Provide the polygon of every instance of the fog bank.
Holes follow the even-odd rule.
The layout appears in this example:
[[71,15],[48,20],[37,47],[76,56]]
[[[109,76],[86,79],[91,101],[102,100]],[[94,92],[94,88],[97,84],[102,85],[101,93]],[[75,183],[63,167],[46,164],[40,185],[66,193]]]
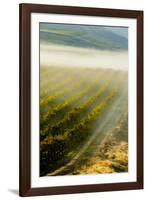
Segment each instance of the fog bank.
[[44,44],[40,44],[40,62],[41,66],[48,66],[65,67],[69,67],[94,68],[108,68],[119,69],[128,70],[128,52],[126,51],[113,51],[99,50],[87,48],[72,47],[68,46],[60,45],[47,44],[49,45]]

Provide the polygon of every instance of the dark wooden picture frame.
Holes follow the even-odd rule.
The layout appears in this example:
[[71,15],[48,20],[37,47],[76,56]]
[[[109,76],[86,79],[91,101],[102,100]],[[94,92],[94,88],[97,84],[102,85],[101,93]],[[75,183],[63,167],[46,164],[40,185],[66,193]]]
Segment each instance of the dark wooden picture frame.
[[[57,6],[50,5],[28,4],[20,4],[19,10],[20,14],[19,16],[20,18],[20,59],[20,141],[19,145],[20,161],[20,181],[19,179],[20,196],[50,195],[61,194],[94,192],[105,191],[128,190],[137,189],[143,189],[143,11],[125,10],[110,9],[79,7]],[[35,188],[31,188],[31,142],[30,138],[31,132],[31,54],[31,35],[31,29],[30,31],[31,23],[31,13],[46,13],[63,14],[67,14],[89,16],[117,17],[120,18],[130,18],[137,19],[137,57],[136,55],[137,63],[137,128],[137,181],[135,182],[116,183],[102,184],[66,186],[49,187]]]

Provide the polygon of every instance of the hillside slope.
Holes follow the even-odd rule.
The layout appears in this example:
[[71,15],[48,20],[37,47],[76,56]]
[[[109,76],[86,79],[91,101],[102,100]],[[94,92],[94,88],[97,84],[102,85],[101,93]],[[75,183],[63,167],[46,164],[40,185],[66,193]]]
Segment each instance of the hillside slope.
[[[75,25],[67,24],[69,25],[62,24],[58,24],[40,23],[40,38],[41,42],[46,42],[61,45],[89,48],[105,50],[127,50],[128,46],[128,41],[126,37],[124,37],[116,32],[112,31],[112,26],[109,30],[109,27],[96,26],[88,25],[90,26],[80,25]],[[125,30],[126,32],[126,28],[119,28],[119,32]]]

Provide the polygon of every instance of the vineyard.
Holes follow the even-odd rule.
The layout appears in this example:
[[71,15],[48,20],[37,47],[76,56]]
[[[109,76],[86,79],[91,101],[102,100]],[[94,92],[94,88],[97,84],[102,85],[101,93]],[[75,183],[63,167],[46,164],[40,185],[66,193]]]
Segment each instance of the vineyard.
[[[108,69],[88,68],[41,67],[40,74],[40,176],[49,175],[59,175],[87,173],[92,173],[89,169],[90,165],[92,170],[96,168],[91,167],[97,165],[101,166],[103,162],[108,164],[105,170],[93,170],[93,173],[108,173],[118,171],[127,171],[127,161],[125,165],[116,162],[118,161],[112,162],[111,155],[106,155],[109,153],[114,154],[120,152],[120,145],[125,143],[125,149],[127,145],[127,131],[128,127],[127,122],[128,90],[127,92],[128,82],[128,75],[126,71]],[[112,151],[112,148],[106,153],[108,146],[112,147],[111,143],[115,142],[117,152]],[[98,158],[100,164],[97,164],[97,159],[93,163],[93,158]],[[115,167],[110,167],[110,163]],[[127,158],[127,149],[125,153]],[[111,168],[109,171],[107,167]]]

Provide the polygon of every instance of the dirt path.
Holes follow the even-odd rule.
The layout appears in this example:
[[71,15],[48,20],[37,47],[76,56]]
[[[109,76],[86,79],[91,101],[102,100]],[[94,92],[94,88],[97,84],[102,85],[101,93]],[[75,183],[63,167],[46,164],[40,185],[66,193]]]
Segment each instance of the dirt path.
[[107,135],[112,133],[114,129],[119,123],[125,111],[126,113],[127,109],[127,100],[126,102],[127,96],[126,98],[127,92],[125,88],[123,92],[122,90],[122,94],[114,101],[110,109],[109,107],[109,112],[103,116],[103,119],[99,120],[99,122],[95,125],[94,132],[88,139],[85,143],[81,148],[78,153],[74,156],[70,162],[51,173],[47,174],[48,175],[63,175],[74,174],[76,173],[76,169],[79,168],[85,164],[85,162],[89,161],[89,160],[94,158],[96,155],[98,147],[101,143],[101,142]]

